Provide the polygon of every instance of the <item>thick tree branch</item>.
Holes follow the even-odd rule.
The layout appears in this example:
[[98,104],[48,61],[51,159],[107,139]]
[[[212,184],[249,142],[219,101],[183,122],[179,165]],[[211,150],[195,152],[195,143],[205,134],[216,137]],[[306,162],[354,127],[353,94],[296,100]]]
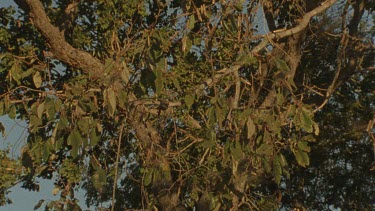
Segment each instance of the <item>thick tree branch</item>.
[[273,31],[277,29],[273,15],[273,12],[269,5],[267,4],[270,4],[266,1],[267,2],[263,2],[262,7],[263,7],[263,11],[269,31]]
[[323,12],[335,3],[338,1],[336,0],[328,0],[324,2],[320,5],[320,6],[309,12],[304,15],[299,24],[295,27],[287,30],[276,32],[271,32],[263,36],[266,38],[262,41],[262,42],[252,49],[252,53],[257,53],[261,50],[266,47],[270,40],[279,39],[296,34],[304,30],[308,25],[312,17]]
[[105,66],[97,59],[90,54],[84,51],[77,49],[73,47],[65,41],[64,34],[58,28],[52,25],[43,7],[42,3],[38,0],[15,0],[16,4],[28,14],[31,20],[34,25],[43,36],[51,49],[50,49],[53,54],[53,57],[83,71],[84,73],[88,73],[94,77],[99,77],[101,73]]
[[350,36],[354,36],[357,35],[358,31],[358,26],[362,17],[364,13],[365,7],[365,0],[359,0],[355,2],[353,6],[354,11],[353,16],[349,24],[349,34]]

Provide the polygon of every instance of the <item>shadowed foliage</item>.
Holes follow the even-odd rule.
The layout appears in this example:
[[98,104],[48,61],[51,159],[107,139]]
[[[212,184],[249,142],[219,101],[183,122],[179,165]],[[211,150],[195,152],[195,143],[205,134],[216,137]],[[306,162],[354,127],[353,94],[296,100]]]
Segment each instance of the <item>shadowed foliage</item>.
[[14,0],[18,7],[0,8],[0,109],[0,115],[25,121],[28,126],[27,143],[22,147],[19,159],[10,159],[5,151],[1,153],[0,200],[1,205],[11,202],[7,195],[11,187],[20,181],[25,189],[40,191],[35,178],[51,179],[56,183],[52,193],[61,197],[55,201],[40,201],[34,209],[44,206],[46,210],[82,210],[74,193],[79,190],[86,191],[86,204],[105,210],[247,210],[308,209],[327,210],[332,208],[367,210],[374,209],[374,125],[375,121],[374,32],[373,2],[364,0],[328,0],[324,1],[286,0],[212,0],[157,1],[143,0],[94,0],[90,1],[70,0]]

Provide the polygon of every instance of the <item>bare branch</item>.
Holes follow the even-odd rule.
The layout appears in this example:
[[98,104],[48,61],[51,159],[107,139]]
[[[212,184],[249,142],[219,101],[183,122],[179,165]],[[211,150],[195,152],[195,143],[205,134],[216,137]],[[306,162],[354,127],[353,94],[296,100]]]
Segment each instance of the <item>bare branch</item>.
[[324,2],[323,2],[320,6],[309,12],[305,14],[305,15],[301,20],[299,24],[295,27],[287,30],[275,32],[271,32],[263,36],[266,38],[252,50],[252,53],[256,53],[263,49],[270,41],[271,40],[278,38],[279,39],[299,33],[307,27],[312,17],[323,12],[335,3],[338,1],[336,0],[328,0]]

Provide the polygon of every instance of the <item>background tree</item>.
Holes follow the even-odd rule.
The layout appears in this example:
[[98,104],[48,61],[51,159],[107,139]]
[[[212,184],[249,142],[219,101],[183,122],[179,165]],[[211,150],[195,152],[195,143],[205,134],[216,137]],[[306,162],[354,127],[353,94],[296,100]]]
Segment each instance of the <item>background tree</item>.
[[[1,190],[4,201],[8,188],[20,179],[26,189],[38,190],[35,177],[55,179],[55,193],[60,193],[61,199],[46,204],[47,209],[80,209],[73,193],[80,187],[87,191],[87,205],[97,205],[110,201],[111,210],[136,209],[186,210],[195,208],[201,210],[276,209],[280,206],[322,208],[326,205],[371,209],[370,198],[353,196],[342,187],[357,187],[356,191],[372,191],[373,182],[371,171],[374,112],[373,41],[373,25],[366,25],[375,4],[366,0],[288,1],[163,1],[103,0],[89,1],[69,0],[63,1],[15,0],[20,9],[2,8],[0,31],[0,63],[2,83],[0,89],[0,114],[24,120],[28,123],[28,141],[21,151],[22,172],[16,161],[12,161],[15,174]],[[322,186],[332,174],[343,177],[344,184]],[[358,162],[369,177],[361,179],[355,166]],[[263,21],[256,21],[256,15],[264,17]]]

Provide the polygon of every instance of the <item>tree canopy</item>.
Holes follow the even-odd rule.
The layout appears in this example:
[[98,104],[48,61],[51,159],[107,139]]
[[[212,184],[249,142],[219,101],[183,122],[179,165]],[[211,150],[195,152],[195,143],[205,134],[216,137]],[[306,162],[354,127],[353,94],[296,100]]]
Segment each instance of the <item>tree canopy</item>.
[[74,193],[79,189],[86,190],[86,205],[111,210],[143,209],[148,210],[223,210],[330,209],[334,208],[368,210],[374,209],[375,175],[373,166],[375,147],[374,127],[375,121],[374,14],[375,2],[366,0],[198,0],[89,0],[14,0],[18,7],[0,8],[0,114],[10,118],[24,120],[28,126],[27,143],[22,147],[20,158],[10,158],[5,150],[0,153],[0,206],[11,202],[7,195],[11,187],[20,182],[25,189],[40,191],[36,178],[53,179],[55,186],[53,194],[60,195],[60,200],[37,203],[35,210],[44,205],[46,210],[81,210]]

